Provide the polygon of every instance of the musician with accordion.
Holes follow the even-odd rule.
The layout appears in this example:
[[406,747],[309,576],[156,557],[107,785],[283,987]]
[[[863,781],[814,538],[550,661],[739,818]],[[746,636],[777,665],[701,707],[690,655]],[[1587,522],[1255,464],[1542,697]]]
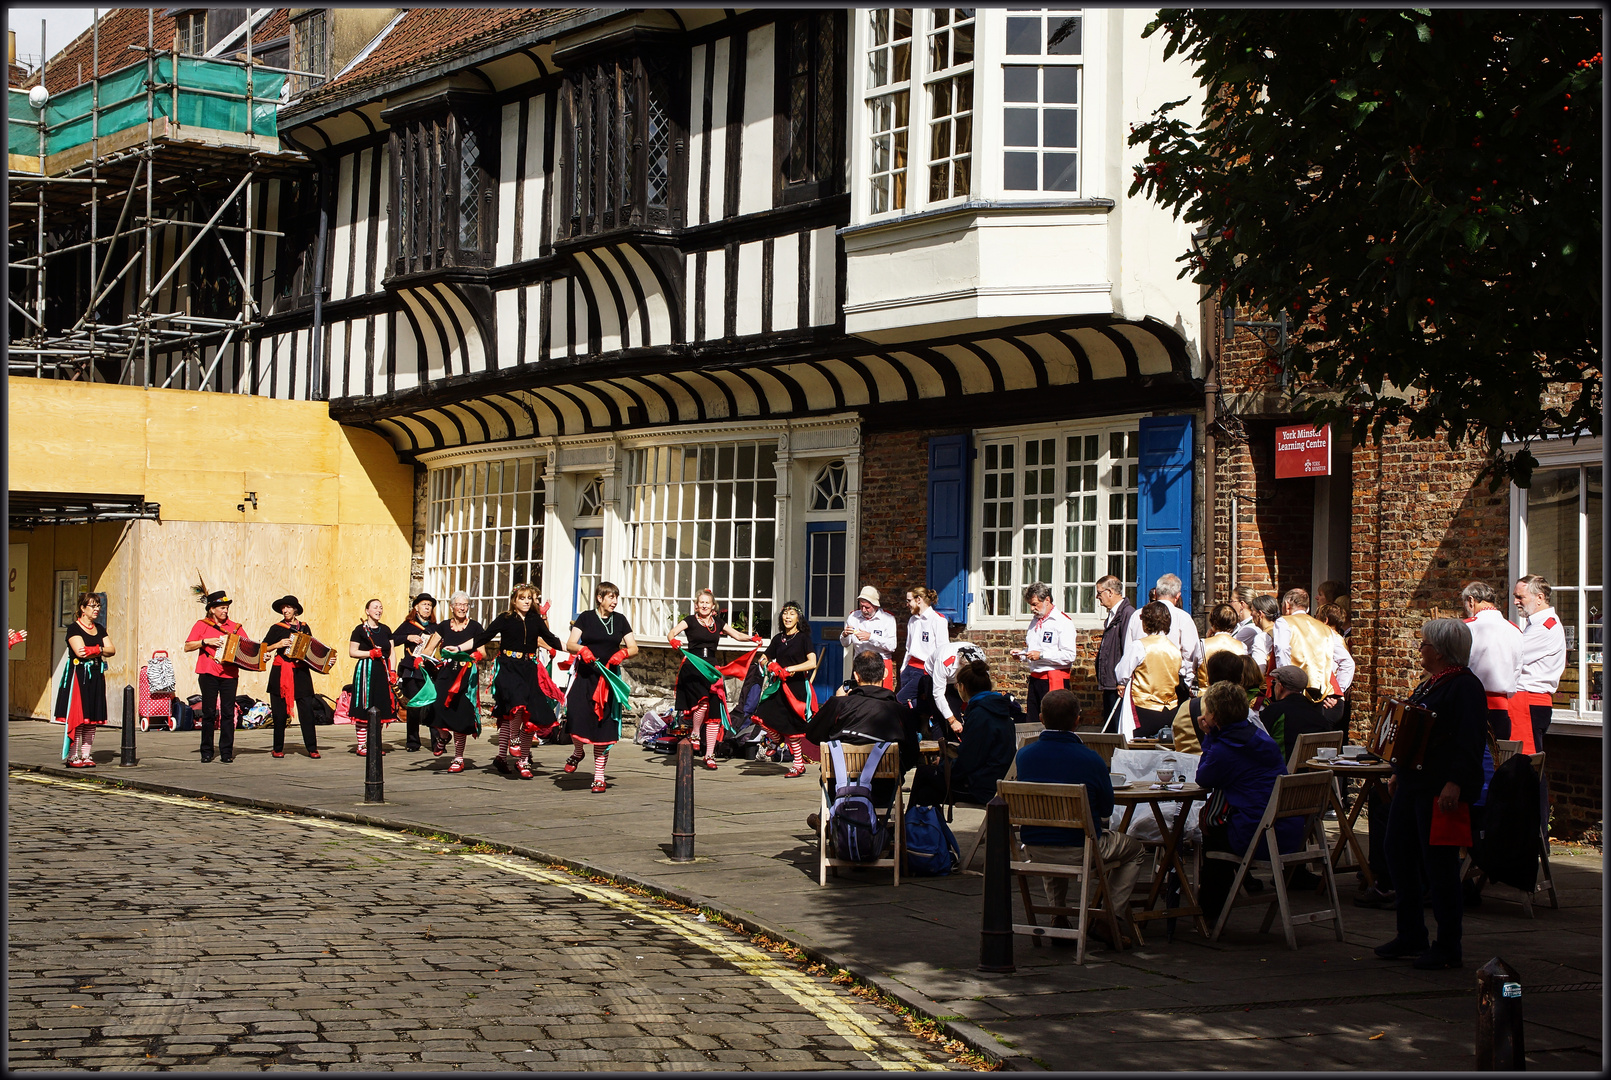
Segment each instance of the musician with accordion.
[[219,726],[218,746],[220,762],[228,764],[233,761],[236,700],[239,682],[239,667],[233,661],[235,652],[227,649],[233,637],[238,639],[244,627],[228,617],[232,601],[224,590],[206,591],[204,581],[198,591],[207,614],[190,629],[184,649],[199,652],[196,669],[202,702],[201,762],[206,763],[214,760],[214,726]]
[[[267,687],[273,724],[272,758],[284,758],[284,741],[287,719],[294,714],[298,721],[309,758],[319,759],[316,732],[316,700],[311,680],[312,671],[328,672],[318,661],[318,657],[331,657],[328,649],[312,640],[310,625],[298,619],[304,609],[296,597],[289,594],[273,602],[272,608],[281,614],[281,620],[269,628],[262,641],[265,652],[275,652]],[[310,646],[316,646],[310,658]]]
[[[1371,747],[1392,763],[1386,849],[1396,891],[1397,937],[1374,950],[1383,959],[1411,958],[1418,970],[1461,968],[1462,900],[1459,846],[1471,844],[1470,805],[1480,796],[1484,779],[1482,760],[1487,730],[1487,703],[1482,682],[1468,668],[1472,638],[1469,626],[1457,619],[1433,619],[1423,625],[1419,657],[1426,676],[1406,702],[1388,702],[1373,734]],[[1423,911],[1422,874],[1429,885],[1438,934],[1436,942],[1429,942]]]

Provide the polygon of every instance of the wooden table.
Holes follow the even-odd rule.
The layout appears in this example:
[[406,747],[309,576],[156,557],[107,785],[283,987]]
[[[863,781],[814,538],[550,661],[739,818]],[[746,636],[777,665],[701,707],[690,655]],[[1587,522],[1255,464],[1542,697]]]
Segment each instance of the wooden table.
[[[1391,775],[1392,767],[1382,760],[1368,763],[1341,757],[1330,759],[1311,759],[1300,764],[1305,771],[1326,771],[1332,773],[1334,779],[1330,797],[1339,825],[1339,834],[1331,858],[1334,871],[1357,869],[1369,887],[1374,884],[1367,855],[1359,842],[1354,826],[1371,793]],[[1350,807],[1345,808],[1340,800],[1338,779],[1362,779],[1362,784]],[[1346,848],[1352,848],[1358,867],[1346,867],[1340,864]]]
[[[1150,807],[1158,826],[1161,839],[1153,881],[1143,908],[1130,916],[1132,923],[1191,916],[1200,932],[1206,938],[1209,932],[1192,883],[1180,858],[1179,850],[1191,801],[1206,798],[1207,790],[1194,783],[1188,783],[1180,790],[1154,789],[1150,778],[1114,789],[1115,806],[1124,806],[1123,818],[1114,828],[1127,832],[1136,808],[1143,804]],[[1177,873],[1182,895],[1182,907],[1154,910],[1171,867]],[[1167,826],[1162,810],[1163,802],[1181,803],[1173,828]],[[1138,943],[1141,931],[1137,925]]]

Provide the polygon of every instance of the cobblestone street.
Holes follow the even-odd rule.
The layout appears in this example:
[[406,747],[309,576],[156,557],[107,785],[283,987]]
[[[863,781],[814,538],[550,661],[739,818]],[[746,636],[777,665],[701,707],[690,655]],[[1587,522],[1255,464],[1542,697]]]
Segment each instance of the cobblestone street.
[[933,1069],[950,1060],[939,1047],[910,1033],[895,1014],[695,916],[520,859],[365,827],[226,807],[170,797],[12,778],[9,785],[9,988],[11,1068],[170,1069],[674,1069],[678,1070]]

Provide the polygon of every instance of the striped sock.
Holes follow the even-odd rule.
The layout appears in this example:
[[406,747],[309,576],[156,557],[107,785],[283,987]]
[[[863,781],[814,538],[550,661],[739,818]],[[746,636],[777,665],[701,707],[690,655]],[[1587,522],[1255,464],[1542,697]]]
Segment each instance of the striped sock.
[[579,765],[585,756],[585,744],[573,741],[573,751],[567,760],[567,764]]
[[804,750],[804,735],[789,735],[787,739],[795,767],[802,767],[805,761]]
[[594,783],[604,782],[608,753],[608,748],[594,748]]
[[525,731],[522,724],[522,730],[519,737],[520,760],[529,762],[531,759],[531,753],[533,742],[533,735],[530,731]]
[[717,721],[708,721],[705,725],[705,757],[713,759],[716,755],[716,751],[720,739],[721,723]]
[[498,757],[503,758],[508,756],[510,741],[510,733],[511,721],[507,719],[501,719],[498,723]]
[[468,737],[468,733],[456,733],[454,738],[455,754],[458,759],[463,759]]
[[92,760],[92,752],[95,728],[89,725],[84,725],[79,728],[81,739],[81,759],[86,760]]

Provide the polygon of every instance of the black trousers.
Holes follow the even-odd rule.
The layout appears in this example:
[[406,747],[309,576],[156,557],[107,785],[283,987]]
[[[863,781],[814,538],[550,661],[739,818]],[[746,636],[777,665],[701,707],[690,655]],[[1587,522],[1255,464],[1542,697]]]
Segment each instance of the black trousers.
[[[1529,714],[1533,735],[1533,744],[1537,752],[1544,752],[1544,738],[1552,719],[1553,705],[1529,705]],[[1547,831],[1549,819],[1549,800],[1546,763],[1546,768],[1540,778],[1540,821],[1544,823]]]
[[1429,840],[1435,794],[1428,792],[1407,792],[1401,788],[1391,803],[1388,817],[1387,850],[1396,892],[1397,938],[1413,946],[1429,940],[1423,910],[1422,870],[1425,872],[1438,932],[1436,946],[1445,955],[1459,956],[1461,952],[1463,903],[1460,880],[1459,848],[1455,846],[1432,846]]
[[1511,736],[1511,722],[1508,710],[1489,708],[1488,713],[1488,720],[1489,726],[1496,740],[1509,740]]
[[239,679],[228,679],[200,673],[198,677],[202,699],[202,729],[201,748],[204,753],[211,754],[214,748],[214,725],[222,725],[219,737],[219,752],[225,756],[233,757],[236,699]]
[[406,726],[405,747],[409,750],[418,750],[421,745],[420,729],[423,724],[434,743],[437,738],[437,729],[429,722],[433,719],[435,708],[433,706],[406,707]]
[[1391,802],[1384,785],[1379,784],[1372,788],[1367,804],[1368,824],[1368,862],[1375,887],[1384,892],[1393,890],[1393,878],[1387,852],[1388,819]]
[[[315,699],[310,693],[306,697],[299,693],[295,696],[295,710],[305,746],[309,752],[317,751],[315,715]],[[273,726],[273,741],[272,748],[275,753],[283,753],[285,730],[288,718],[285,700],[271,689],[269,695]]]

